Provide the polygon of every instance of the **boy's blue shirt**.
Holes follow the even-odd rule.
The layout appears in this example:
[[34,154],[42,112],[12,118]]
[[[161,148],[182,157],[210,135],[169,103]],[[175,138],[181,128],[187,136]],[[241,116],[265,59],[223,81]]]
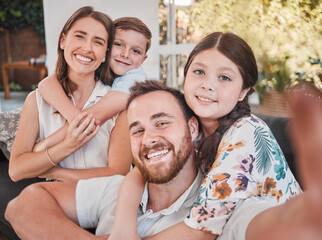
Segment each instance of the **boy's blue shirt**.
[[143,68],[142,67],[138,67],[140,68],[133,69],[127,72],[123,75],[116,78],[115,79],[112,85],[112,91],[117,91],[122,92],[128,94],[130,94],[130,90],[129,89],[137,82],[143,82],[147,80],[147,76],[143,70]]

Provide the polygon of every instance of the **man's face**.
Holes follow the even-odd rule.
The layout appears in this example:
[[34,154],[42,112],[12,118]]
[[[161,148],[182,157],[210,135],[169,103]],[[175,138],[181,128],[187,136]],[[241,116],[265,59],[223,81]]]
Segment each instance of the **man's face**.
[[166,183],[173,179],[180,171],[191,156],[193,147],[191,133],[178,102],[171,94],[164,91],[154,91],[138,97],[132,101],[128,109],[127,114],[130,130],[132,152],[135,160],[135,164],[141,171],[143,175],[148,182],[157,184]]

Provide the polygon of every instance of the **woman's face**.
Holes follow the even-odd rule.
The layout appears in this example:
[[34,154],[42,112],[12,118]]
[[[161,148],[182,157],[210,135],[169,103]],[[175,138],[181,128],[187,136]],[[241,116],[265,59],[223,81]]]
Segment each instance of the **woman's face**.
[[186,76],[184,87],[184,94],[188,105],[199,117],[203,126],[207,122],[217,122],[218,118],[222,117],[231,112],[239,100],[242,101],[249,89],[244,90],[242,89],[243,83],[242,77],[236,64],[220,52],[214,48],[210,48],[197,54],[191,63]]
[[64,33],[60,42],[60,48],[64,50],[64,57],[68,65],[68,74],[71,79],[74,76],[84,76],[93,75],[93,79],[95,71],[105,59],[108,41],[108,34],[103,24],[96,20],[90,17],[85,17],[76,21],[66,35]]

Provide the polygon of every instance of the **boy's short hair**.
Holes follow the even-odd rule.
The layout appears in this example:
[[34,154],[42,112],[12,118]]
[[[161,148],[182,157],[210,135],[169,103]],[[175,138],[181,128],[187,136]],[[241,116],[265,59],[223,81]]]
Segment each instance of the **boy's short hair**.
[[138,32],[142,34],[146,37],[147,41],[145,53],[148,51],[151,45],[151,42],[152,34],[148,27],[139,19],[135,17],[122,17],[115,20],[114,19],[115,29],[128,30],[132,30]]

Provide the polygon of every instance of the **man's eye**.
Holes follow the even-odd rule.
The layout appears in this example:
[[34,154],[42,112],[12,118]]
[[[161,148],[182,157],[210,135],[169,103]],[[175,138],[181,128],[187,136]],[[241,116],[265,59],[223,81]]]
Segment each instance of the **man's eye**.
[[220,78],[220,79],[224,81],[231,81],[231,79],[227,76],[223,75],[218,77]]
[[114,42],[114,45],[117,46],[122,46],[122,44],[118,42]]
[[103,46],[103,43],[99,41],[95,41],[96,44]]
[[144,131],[141,129],[139,129],[132,132],[132,134],[133,136],[138,135]]
[[81,39],[85,38],[81,35],[76,35],[77,38]]
[[194,70],[193,72],[198,75],[204,75],[204,71],[202,70]]
[[170,123],[168,122],[160,122],[156,124],[157,127],[161,127],[166,126]]

